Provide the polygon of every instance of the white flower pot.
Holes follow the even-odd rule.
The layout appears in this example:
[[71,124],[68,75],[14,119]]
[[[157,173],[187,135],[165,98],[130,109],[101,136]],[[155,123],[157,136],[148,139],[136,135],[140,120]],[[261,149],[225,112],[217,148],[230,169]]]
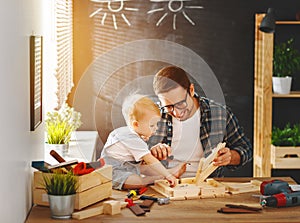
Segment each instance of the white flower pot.
[[272,77],[273,87],[273,92],[276,94],[289,94],[291,89],[291,87],[292,77],[286,76],[288,77]]
[[57,152],[60,156],[65,157],[68,155],[69,148],[69,144],[50,144],[46,143],[46,148],[45,153],[50,154],[50,151],[53,150]]

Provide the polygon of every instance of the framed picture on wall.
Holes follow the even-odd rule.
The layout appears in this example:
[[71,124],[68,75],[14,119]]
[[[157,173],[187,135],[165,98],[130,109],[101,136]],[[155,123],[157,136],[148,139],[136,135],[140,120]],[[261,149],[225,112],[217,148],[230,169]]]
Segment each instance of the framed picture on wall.
[[42,121],[42,67],[42,60],[43,40],[42,36],[30,36],[30,131],[34,131],[40,124]]

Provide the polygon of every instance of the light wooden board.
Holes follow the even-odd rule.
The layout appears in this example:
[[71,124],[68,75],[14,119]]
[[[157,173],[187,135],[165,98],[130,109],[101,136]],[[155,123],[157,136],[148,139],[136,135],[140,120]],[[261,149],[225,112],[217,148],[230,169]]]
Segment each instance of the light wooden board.
[[219,143],[217,146],[207,158],[204,158],[200,159],[198,168],[195,179],[196,185],[198,185],[202,182],[204,182],[207,177],[215,171],[218,167],[213,164],[213,160],[217,157],[218,151],[226,146],[226,143]]

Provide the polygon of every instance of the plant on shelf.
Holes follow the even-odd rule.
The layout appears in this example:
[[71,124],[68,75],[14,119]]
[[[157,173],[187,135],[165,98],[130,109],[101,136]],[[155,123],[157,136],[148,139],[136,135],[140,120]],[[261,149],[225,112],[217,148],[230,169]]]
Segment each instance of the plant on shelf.
[[65,174],[60,172],[56,172],[52,174],[48,175],[43,175],[44,184],[46,192],[47,192],[50,206],[51,214],[51,218],[62,219],[70,218],[74,210],[75,202],[75,197],[78,186],[78,178],[74,175],[72,171],[70,171]]
[[291,76],[295,74],[296,72],[300,71],[300,54],[299,50],[295,48],[294,44],[294,40],[295,39],[291,38],[285,42],[280,43],[276,43],[274,46],[273,65],[273,76],[278,77],[282,77]]
[[64,103],[62,107],[58,110],[55,110],[51,112],[47,112],[45,122],[45,127],[47,135],[47,143],[50,144],[68,144],[71,138],[71,136],[72,132],[73,132],[80,127],[82,123],[80,119],[81,118],[81,114],[73,109],[66,103]]
[[292,126],[291,127],[290,123],[287,123],[284,128],[280,129],[280,128],[274,126],[272,132],[272,144],[275,146],[300,146],[300,124],[295,124]]
[[274,46],[273,63],[273,89],[274,93],[284,94],[288,94],[289,93],[291,88],[292,76],[296,74],[300,69],[300,54],[299,50],[295,48],[294,44],[294,40],[295,39],[291,38],[284,42],[280,43],[276,43]]

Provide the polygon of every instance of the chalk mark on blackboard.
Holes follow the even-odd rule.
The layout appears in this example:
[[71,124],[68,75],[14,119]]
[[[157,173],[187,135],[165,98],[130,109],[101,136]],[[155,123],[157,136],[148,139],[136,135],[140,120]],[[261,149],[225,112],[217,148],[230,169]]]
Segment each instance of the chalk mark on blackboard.
[[[184,3],[192,0],[149,0],[152,2],[167,2],[168,4],[168,9],[172,14],[173,12],[173,25],[172,23],[173,30],[176,30],[177,26],[176,28],[177,13],[179,13],[181,12],[184,17],[191,25],[195,26],[195,22],[188,16],[184,9],[202,9],[205,7],[201,6],[195,6],[197,5],[191,6],[189,5],[185,6]],[[159,26],[167,16],[169,12],[165,12],[159,19],[157,23],[156,22],[156,26]],[[148,11],[147,14],[150,14],[162,11],[166,10],[164,9],[166,8],[163,7],[154,9]]]
[[[112,14],[112,19],[114,27],[116,30],[118,29],[116,13],[121,12],[121,13],[121,16],[122,18],[128,26],[131,26],[131,24],[124,13],[122,13],[121,11],[123,10],[128,11],[139,11],[139,9],[135,8],[128,7],[124,7],[124,1],[127,1],[125,0],[113,0],[115,1],[107,0],[91,0],[92,2],[103,3],[107,3],[107,8]],[[91,18],[93,17],[102,11],[103,9],[104,8],[100,7],[88,16]],[[105,21],[107,17],[107,12],[104,12],[101,21],[101,25],[105,25]],[[118,7],[116,7],[116,3],[119,3]],[[113,4],[115,5],[112,5]]]

